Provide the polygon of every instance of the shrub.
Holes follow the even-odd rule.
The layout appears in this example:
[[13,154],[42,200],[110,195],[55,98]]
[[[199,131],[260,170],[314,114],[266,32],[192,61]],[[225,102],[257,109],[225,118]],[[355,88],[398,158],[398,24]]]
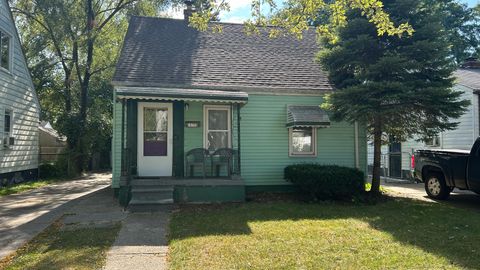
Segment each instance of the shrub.
[[58,171],[57,167],[53,164],[50,164],[46,163],[47,164],[43,164],[39,165],[39,175],[40,179],[44,179],[53,178],[58,176]]
[[298,186],[301,192],[307,195],[312,200],[339,199],[351,199],[364,193],[365,191],[364,174],[360,170],[352,168],[331,165],[309,164],[298,164],[287,166],[284,171],[284,178],[288,181]]

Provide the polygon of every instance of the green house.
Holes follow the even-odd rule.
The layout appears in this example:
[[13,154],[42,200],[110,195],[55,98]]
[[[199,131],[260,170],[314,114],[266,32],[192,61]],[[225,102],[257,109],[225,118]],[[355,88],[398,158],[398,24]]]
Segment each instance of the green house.
[[314,30],[306,31],[302,40],[291,37],[270,38],[266,35],[246,35],[241,24],[222,23],[222,33],[200,32],[192,28],[183,20],[142,17],[132,17],[114,77],[113,185],[123,205],[150,205],[177,202],[210,202],[243,201],[247,192],[292,190],[292,186],[282,178],[284,169],[289,164],[306,163],[337,164],[366,170],[366,129],[356,124],[330,121],[328,113],[320,109],[324,95],[333,91],[325,73],[314,59],[318,49]]

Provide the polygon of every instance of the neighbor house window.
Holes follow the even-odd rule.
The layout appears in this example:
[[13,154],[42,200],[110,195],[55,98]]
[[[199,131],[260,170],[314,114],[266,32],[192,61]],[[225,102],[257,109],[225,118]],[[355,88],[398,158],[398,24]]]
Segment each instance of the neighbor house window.
[[13,111],[11,110],[6,109],[4,112],[3,121],[3,130],[2,128],[3,136],[3,144],[5,147],[9,146],[9,138],[12,137],[13,133]]
[[4,31],[0,30],[0,66],[5,69],[10,70],[11,60],[10,62],[11,48],[11,39],[10,35],[6,34]]
[[425,139],[425,145],[431,147],[439,147],[440,145],[440,136],[436,135],[435,136],[427,137],[429,138]]
[[205,139],[204,144],[205,148],[211,151],[214,151],[220,148],[226,148],[230,147],[231,128],[230,121],[230,106],[212,106],[205,106],[204,109],[205,114],[204,119],[205,123],[204,128],[205,133],[204,136]]
[[289,152],[290,156],[316,156],[316,129],[312,127],[295,127],[289,129]]

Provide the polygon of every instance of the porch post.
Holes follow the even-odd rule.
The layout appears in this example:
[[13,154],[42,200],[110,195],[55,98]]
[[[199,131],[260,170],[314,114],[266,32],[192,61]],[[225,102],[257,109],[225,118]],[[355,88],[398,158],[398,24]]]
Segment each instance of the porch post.
[[240,134],[241,136],[240,127],[240,119],[241,121],[240,112],[240,103],[237,103],[237,134],[237,143],[238,151],[237,149],[238,155],[238,174],[241,175],[241,139]]
[[[123,177],[129,175],[127,174],[126,161],[127,155],[125,152],[125,113],[126,103],[125,99],[122,99],[122,105],[121,124],[121,170],[122,180],[126,180]],[[127,184],[125,183],[120,183],[123,184]]]

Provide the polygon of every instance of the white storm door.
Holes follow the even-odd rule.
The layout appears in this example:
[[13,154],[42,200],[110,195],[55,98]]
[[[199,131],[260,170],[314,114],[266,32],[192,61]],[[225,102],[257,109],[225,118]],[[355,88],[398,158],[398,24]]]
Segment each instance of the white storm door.
[[144,102],[138,104],[138,161],[138,172],[139,176],[172,176],[173,131],[173,111],[171,103],[148,103]]

